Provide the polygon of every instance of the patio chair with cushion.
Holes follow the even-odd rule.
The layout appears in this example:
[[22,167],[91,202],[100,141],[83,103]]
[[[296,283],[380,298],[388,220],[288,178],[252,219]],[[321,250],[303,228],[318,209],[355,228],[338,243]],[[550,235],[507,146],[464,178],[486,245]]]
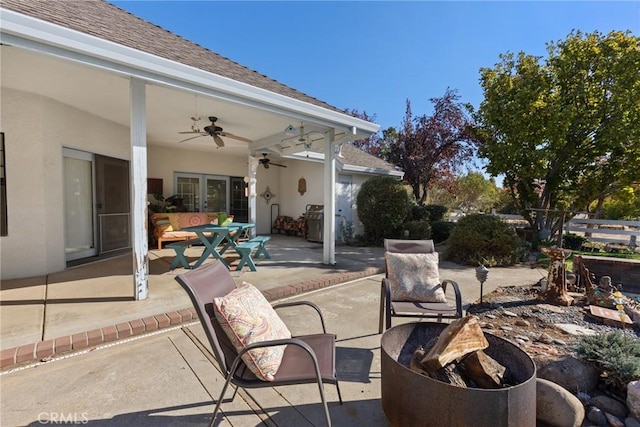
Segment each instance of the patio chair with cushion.
[[[432,240],[406,240],[384,239],[386,275],[382,280],[380,308],[379,333],[391,327],[391,317],[409,317],[436,318],[439,323],[443,319],[452,319],[461,318],[463,314],[460,290],[458,284],[451,280],[440,280],[438,269],[439,257]],[[448,288],[453,289],[455,305],[450,305],[447,300],[446,293]]]
[[[257,288],[245,281],[237,287],[226,265],[216,261],[177,276],[176,279],[188,294],[197,312],[216,359],[226,380],[216,404],[211,421],[212,426],[229,383],[241,388],[254,388],[313,383],[318,385],[327,425],[331,423],[322,383],[331,383],[336,385],[339,400],[342,404],[336,373],[336,335],[326,333],[324,320],[321,311],[315,304],[306,301],[282,303],[272,306]],[[323,333],[293,337],[274,309],[295,305],[307,305],[318,313]]]

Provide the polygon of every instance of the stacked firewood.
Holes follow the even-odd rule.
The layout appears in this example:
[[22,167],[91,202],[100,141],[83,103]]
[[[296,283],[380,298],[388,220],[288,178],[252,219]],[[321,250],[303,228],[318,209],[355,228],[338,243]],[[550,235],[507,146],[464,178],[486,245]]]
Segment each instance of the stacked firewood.
[[453,322],[446,327],[439,336],[415,350],[409,368],[416,372],[434,379],[457,386],[490,389],[495,389],[505,387],[504,376],[506,368],[483,351],[489,344],[480,326],[476,316],[467,316]]

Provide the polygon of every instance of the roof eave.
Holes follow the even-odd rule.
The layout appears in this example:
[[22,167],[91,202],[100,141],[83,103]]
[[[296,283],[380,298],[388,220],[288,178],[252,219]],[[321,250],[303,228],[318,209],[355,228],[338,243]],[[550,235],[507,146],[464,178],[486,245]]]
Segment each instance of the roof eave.
[[403,178],[405,172],[393,169],[376,168],[359,166],[340,163],[342,162],[338,162],[338,169],[343,172],[349,172],[361,174],[380,175],[385,175]]
[[288,115],[304,120],[310,120],[320,125],[341,129],[361,138],[374,134],[380,129],[379,125],[339,112],[298,100],[225,77],[77,31],[6,9],[1,8],[0,43],[13,45],[79,62],[120,74],[191,91],[201,92],[214,97],[280,114]]

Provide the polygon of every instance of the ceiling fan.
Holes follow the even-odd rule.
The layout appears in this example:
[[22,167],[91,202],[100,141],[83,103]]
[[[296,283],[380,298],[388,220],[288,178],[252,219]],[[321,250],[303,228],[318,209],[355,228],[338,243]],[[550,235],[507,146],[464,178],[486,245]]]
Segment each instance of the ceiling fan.
[[266,156],[269,154],[265,153],[262,153],[263,157],[262,159],[259,159],[259,162],[263,165],[265,169],[268,169],[270,166],[271,165],[285,168],[288,166],[284,165],[275,163],[272,163],[270,159]]
[[249,143],[252,142],[251,140],[228,132],[224,132],[222,127],[216,125],[217,117],[210,116],[211,125],[205,126],[201,132],[196,123],[201,118],[197,117],[191,117],[193,123],[191,127],[191,131],[177,132],[180,134],[198,134],[198,135],[181,140],[180,143],[204,136],[211,136],[218,147],[219,148],[224,147],[224,140],[220,137],[226,137]]

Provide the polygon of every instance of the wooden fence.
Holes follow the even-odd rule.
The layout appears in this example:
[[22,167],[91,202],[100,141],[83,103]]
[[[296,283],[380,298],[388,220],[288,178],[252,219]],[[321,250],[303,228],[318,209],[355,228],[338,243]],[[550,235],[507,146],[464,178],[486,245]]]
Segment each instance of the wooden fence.
[[640,237],[640,221],[619,221],[598,219],[574,218],[565,223],[564,231],[569,232],[587,237],[591,241],[605,243],[616,243],[626,245],[635,248],[638,244],[638,237]]
[[[640,221],[629,221],[598,219],[590,219],[579,217],[575,217],[565,223],[564,228],[564,233],[572,233],[586,237],[591,241],[607,244],[619,244],[628,246],[633,248],[637,247],[640,240]],[[521,215],[513,215],[497,214],[502,220],[515,226],[516,228],[529,226]]]

